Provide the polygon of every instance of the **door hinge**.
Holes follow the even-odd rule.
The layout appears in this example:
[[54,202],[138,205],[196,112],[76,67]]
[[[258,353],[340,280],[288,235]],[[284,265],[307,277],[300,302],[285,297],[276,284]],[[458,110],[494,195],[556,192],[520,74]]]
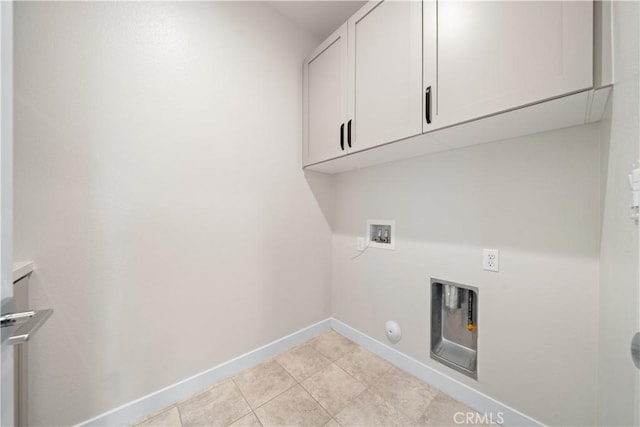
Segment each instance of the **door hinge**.
[[629,184],[631,189],[632,195],[630,206],[630,217],[637,223],[640,218],[640,168],[636,164],[634,169],[628,174]]
[[633,338],[632,337],[631,348],[631,354],[632,360],[635,366],[640,370],[640,332],[636,332]]

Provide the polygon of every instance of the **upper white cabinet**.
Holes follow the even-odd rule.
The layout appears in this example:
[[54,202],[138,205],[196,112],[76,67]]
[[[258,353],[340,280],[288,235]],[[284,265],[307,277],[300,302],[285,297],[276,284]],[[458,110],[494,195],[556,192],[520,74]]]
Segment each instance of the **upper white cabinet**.
[[[424,49],[425,90],[431,84],[432,124],[422,123],[425,131],[456,124],[587,89],[593,87],[593,2],[581,1],[461,1],[439,0],[437,4],[437,55],[433,55],[434,31],[426,26],[424,32]],[[424,22],[432,22],[435,5],[428,7],[425,1]]]
[[304,70],[305,90],[303,118],[304,147],[303,152],[303,164],[307,165],[335,158],[342,155],[422,133],[422,1],[376,1],[368,3],[345,24],[311,54],[305,62]]
[[349,118],[347,126],[351,125],[351,151],[358,151],[422,133],[422,66],[422,1],[383,1],[369,3],[362,8],[348,21],[349,94],[348,112]]
[[347,25],[344,24],[313,52],[304,63],[303,142],[303,164],[307,165],[334,158],[346,153],[347,148],[345,124],[347,116]]
[[601,118],[610,89],[604,86],[611,83],[611,30],[604,3],[576,0],[562,1],[394,0],[376,1],[366,4],[314,52],[305,63],[304,137],[303,164],[313,170],[337,172],[418,155],[596,121]]

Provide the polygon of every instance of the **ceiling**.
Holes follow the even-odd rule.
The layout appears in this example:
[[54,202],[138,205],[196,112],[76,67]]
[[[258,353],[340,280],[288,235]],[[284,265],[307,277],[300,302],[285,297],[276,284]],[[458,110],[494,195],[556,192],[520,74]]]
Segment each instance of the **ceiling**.
[[343,1],[267,1],[266,3],[275,9],[301,29],[323,40],[327,37],[342,24],[361,7],[367,2],[365,1],[352,1],[347,0]]

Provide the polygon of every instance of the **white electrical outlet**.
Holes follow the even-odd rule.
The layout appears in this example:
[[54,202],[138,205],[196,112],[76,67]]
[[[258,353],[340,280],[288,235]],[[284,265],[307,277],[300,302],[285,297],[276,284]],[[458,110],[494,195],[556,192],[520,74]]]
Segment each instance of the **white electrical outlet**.
[[358,251],[364,251],[365,249],[365,239],[362,237],[358,237],[356,241],[356,247]]
[[493,249],[483,249],[483,269],[488,271],[492,271],[499,272],[499,250]]

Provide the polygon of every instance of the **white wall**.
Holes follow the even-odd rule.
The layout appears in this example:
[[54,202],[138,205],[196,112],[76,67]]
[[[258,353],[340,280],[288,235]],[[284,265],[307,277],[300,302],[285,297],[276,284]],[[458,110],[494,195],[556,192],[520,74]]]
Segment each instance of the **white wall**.
[[638,228],[629,217],[630,190],[627,176],[634,161],[638,156],[640,109],[639,111],[640,92],[638,71],[640,63],[639,50],[640,35],[639,30],[640,7],[637,2],[613,2],[615,85],[606,116],[601,125],[601,136],[603,152],[603,161],[607,167],[607,173],[602,175],[605,192],[602,232],[599,334],[598,425],[638,425],[640,421],[640,391],[638,387],[638,372],[632,362],[629,350],[632,336],[638,329],[638,317],[640,313],[638,279]]
[[[15,5],[16,128],[15,161],[16,258],[36,261],[30,296],[34,308],[53,307],[55,314],[30,345],[30,420],[33,425],[61,425],[79,422],[175,382],[329,316],[330,228],[300,168],[301,60],[316,43],[264,4],[242,2],[108,3],[20,2]],[[330,182],[316,177],[313,190],[324,195]]]
[[[0,243],[0,286],[1,310],[2,314],[14,311],[12,266],[13,260],[13,144],[13,15],[13,2],[1,2],[0,7],[0,233],[2,237]],[[2,344],[0,368],[2,381],[0,383],[0,425],[13,425],[15,421],[13,384],[14,378],[14,351],[6,344]]]
[[[390,319],[400,322],[404,334],[395,348],[549,425],[593,425],[596,419],[597,317],[600,214],[598,125],[589,125],[472,147],[341,174],[336,177],[336,223],[333,246],[332,310],[335,317],[385,343],[384,322]],[[430,301],[430,277],[479,287],[479,345],[477,382],[429,359]],[[366,219],[395,219],[397,226],[396,251],[369,249],[356,259],[355,237],[364,235]],[[500,273],[482,271],[482,248],[500,249]]]

